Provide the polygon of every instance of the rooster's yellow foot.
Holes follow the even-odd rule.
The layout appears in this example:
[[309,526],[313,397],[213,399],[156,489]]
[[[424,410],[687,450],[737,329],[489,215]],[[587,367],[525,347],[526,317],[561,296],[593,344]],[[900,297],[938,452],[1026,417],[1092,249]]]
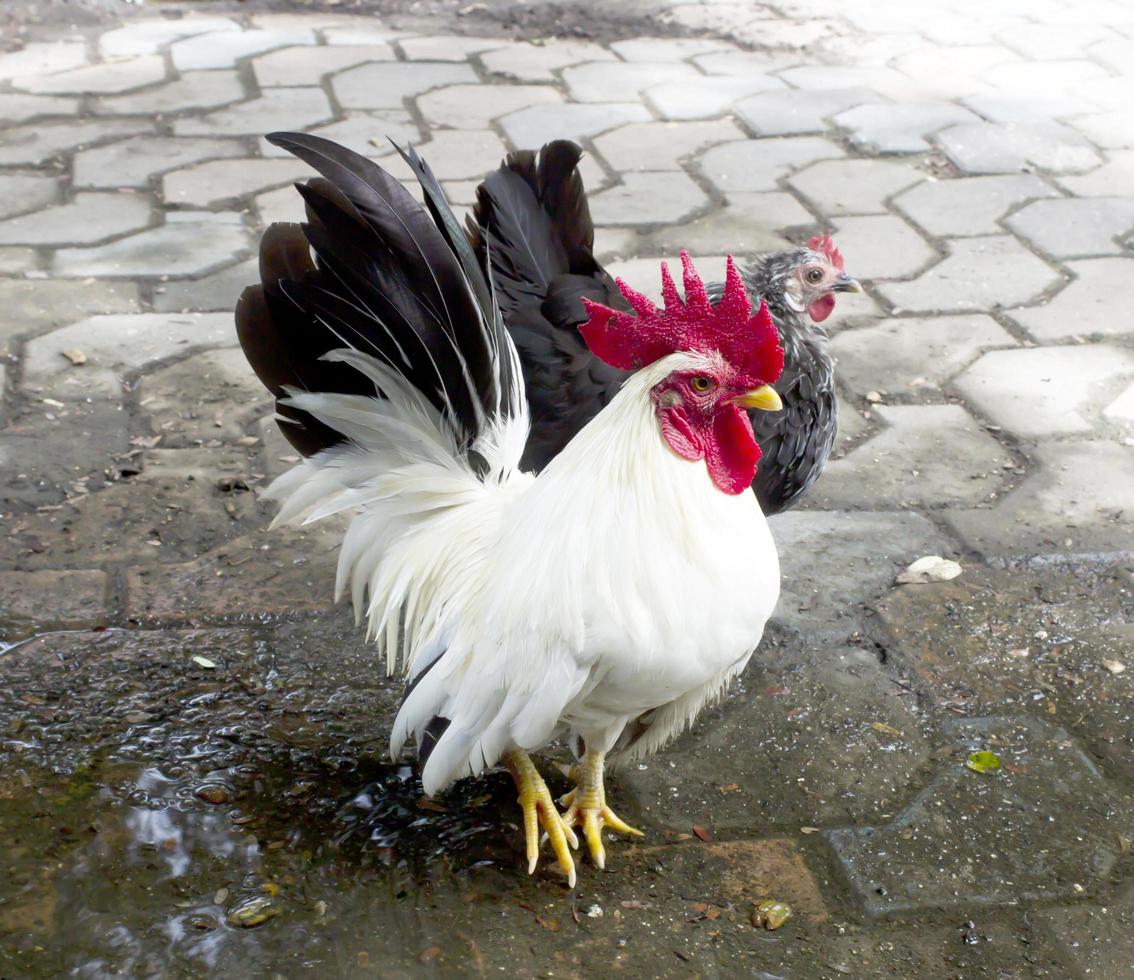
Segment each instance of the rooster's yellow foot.
[[563,817],[564,824],[568,827],[581,826],[593,861],[600,869],[605,868],[605,852],[602,841],[602,830],[606,827],[620,834],[642,836],[642,832],[628,825],[606,805],[603,781],[603,753],[587,751],[584,755],[581,765],[572,771],[571,775],[577,776],[577,787],[559,800],[560,804],[569,807]]
[[541,826],[549,839],[561,870],[567,878],[569,886],[574,887],[576,883],[576,870],[569,848],[578,848],[577,837],[558,812],[548,788],[527,753],[517,749],[506,753],[502,760],[513,776],[519,794],[518,798],[523,814],[529,875],[534,873],[538,862]]

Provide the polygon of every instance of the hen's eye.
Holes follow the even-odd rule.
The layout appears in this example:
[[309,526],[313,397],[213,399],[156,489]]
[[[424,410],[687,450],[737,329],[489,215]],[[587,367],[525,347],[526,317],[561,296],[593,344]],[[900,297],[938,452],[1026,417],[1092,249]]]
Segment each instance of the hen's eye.
[[812,284],[816,284],[823,280],[823,273],[821,269],[817,268],[813,268],[806,271],[805,275],[806,281]]
[[705,393],[710,391],[716,387],[716,383],[711,378],[704,376],[696,376],[691,379],[691,385],[694,391],[700,393]]

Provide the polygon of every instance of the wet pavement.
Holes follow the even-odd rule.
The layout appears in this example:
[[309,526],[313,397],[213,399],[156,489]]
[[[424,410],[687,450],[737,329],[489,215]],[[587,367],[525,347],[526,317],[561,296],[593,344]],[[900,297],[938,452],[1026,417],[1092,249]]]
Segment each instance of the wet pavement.
[[[627,3],[616,11],[541,4],[372,4],[276,9],[208,3],[137,7],[90,0],[68,21],[53,8],[0,56],[0,856],[0,976],[583,976],[820,978],[1125,977],[1134,958],[1134,331],[1131,327],[1134,213],[1134,3],[974,3]],[[610,842],[606,873],[584,864],[573,895],[550,870],[524,875],[511,779],[498,771],[428,801],[409,763],[388,759],[386,736],[401,684],[383,677],[346,610],[332,606],[335,529],[269,532],[256,492],[294,460],[237,348],[230,315],[264,223],[301,214],[291,182],[304,171],[259,138],[279,126],[325,132],[394,166],[384,136],[416,142],[460,207],[505,150],[562,135],[582,140],[601,256],[612,270],[652,283],[659,260],[686,246],[707,265],[831,230],[868,294],[842,301],[831,322],[842,394],[840,453],[803,508],[773,520],[784,567],[784,597],[763,647],[732,692],[668,750],[610,779],[611,803],[646,839]],[[960,561],[959,578],[898,586],[897,573],[927,554]],[[786,901],[795,914],[776,932],[759,927],[758,903]],[[1000,768],[977,772],[972,753],[994,752]]]

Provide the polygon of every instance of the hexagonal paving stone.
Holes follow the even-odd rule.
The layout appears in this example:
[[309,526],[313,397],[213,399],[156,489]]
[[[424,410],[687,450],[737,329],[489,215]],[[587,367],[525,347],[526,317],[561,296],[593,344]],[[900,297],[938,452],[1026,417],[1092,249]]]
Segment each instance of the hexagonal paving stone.
[[702,190],[682,171],[625,173],[621,184],[590,196],[591,212],[596,224],[631,225],[650,225],[680,222],[708,203],[708,199]]
[[259,224],[263,228],[274,222],[301,222],[306,220],[304,204],[300,196],[293,187],[287,186],[258,195],[254,202],[256,212],[259,216]]
[[440,34],[414,38],[405,38],[398,43],[408,60],[415,61],[448,61],[463,62],[472,54],[508,46],[508,42],[499,38],[478,37]]
[[978,80],[978,76],[991,67],[999,64],[1019,62],[1020,56],[1008,48],[998,44],[967,43],[958,45],[929,44],[920,46],[915,50],[894,59],[893,64],[900,71],[923,84],[934,86],[948,85],[952,87],[955,95],[987,89],[987,85]]
[[910,512],[793,510],[772,517],[769,523],[780,554],[782,579],[780,600],[773,620],[812,637],[847,637],[860,629],[866,606],[889,588],[897,572],[919,557],[931,554],[954,555],[956,546],[924,516]]
[[664,123],[660,122],[631,124],[605,134],[595,139],[595,148],[612,167],[620,171],[678,169],[680,160],[706,147],[725,142],[746,139],[745,134],[729,120],[709,122]]
[[563,102],[563,97],[556,89],[545,85],[489,85],[471,84],[451,86],[434,90],[418,97],[416,101],[419,112],[433,126],[446,126],[458,129],[487,129],[493,120],[514,111],[530,106]]
[[1010,94],[1025,92],[1034,97],[1060,97],[1085,82],[1106,77],[1107,71],[1095,62],[1082,59],[1046,60],[1040,61],[1024,61],[993,66],[982,73],[981,78],[992,87]]
[[817,160],[843,156],[843,151],[833,143],[819,137],[799,137],[770,140],[751,140],[726,144],[709,150],[700,157],[699,165],[704,176],[723,192],[776,190],[778,179],[791,171]]
[[219,439],[230,443],[244,436],[244,428],[262,413],[272,401],[272,397],[252,371],[242,350],[234,349],[208,351],[143,377],[139,389],[139,405],[148,417],[152,433],[162,435],[162,445],[166,447],[186,447]]
[[652,86],[645,91],[644,97],[664,119],[679,120],[710,118],[728,113],[737,100],[756,93],[769,91],[786,92],[782,82],[770,75],[752,74],[743,76],[705,76]]
[[0,174],[0,219],[5,219],[23,213],[45,208],[57,200],[59,196],[59,181],[53,177],[35,174]]
[[1099,155],[1086,139],[1072,129],[1056,123],[1041,123],[1006,125],[990,123],[972,123],[951,127],[937,134],[937,140],[955,165],[967,173],[1014,173],[1034,167],[1059,173],[1076,173],[1092,169],[1101,162]]
[[657,38],[643,37],[613,42],[609,47],[622,58],[628,61],[658,62],[663,61],[685,61],[696,55],[723,50],[734,50],[727,42],[706,38]]
[[200,275],[229,263],[251,245],[241,215],[232,213],[178,212],[167,214],[164,225],[99,246],[62,249],[53,255],[52,268],[57,275],[75,277],[98,276],[185,276]]
[[294,26],[236,32],[224,31],[207,33],[176,42],[169,48],[174,67],[180,71],[214,68],[228,68],[244,57],[291,45],[312,45],[315,40],[311,30],[302,27]]
[[862,66],[832,66],[809,64],[783,70],[778,76],[794,87],[802,89],[824,90],[858,88],[869,89],[881,95],[906,100],[916,97],[919,89],[909,78],[891,68]]
[[98,115],[158,115],[190,109],[218,108],[244,99],[246,94],[238,72],[229,70],[212,70],[185,73],[168,84],[141,92],[116,96],[106,96],[92,100],[92,110]]
[[0,247],[0,272],[7,274],[18,274],[38,269],[38,260],[35,250],[24,247]]
[[241,154],[243,148],[231,140],[200,138],[154,137],[147,136],[132,138],[76,153],[73,162],[73,178],[75,186],[107,188],[126,187],[148,187],[152,177],[173,169],[207,159],[229,157]]
[[1134,151],[1110,151],[1106,163],[1089,173],[1079,176],[1061,176],[1058,182],[1075,196],[1111,196],[1118,195],[1129,196],[1134,195]]
[[1003,41],[1014,49],[1037,60],[1078,57],[1092,42],[1115,36],[1106,25],[1099,23],[1061,23],[1057,26],[1049,22],[1017,26],[1004,34]]
[[259,282],[260,278],[258,259],[250,259],[194,280],[173,281],[154,286],[152,304],[155,312],[230,311],[234,309],[238,298],[246,286]]
[[858,146],[884,153],[918,153],[927,151],[930,147],[925,137],[949,125],[979,121],[976,115],[952,103],[944,102],[924,102],[895,105],[860,105],[840,113],[834,119],[835,124],[849,132],[851,142]]
[[1068,258],[1112,254],[1123,254],[1128,250],[1115,239],[1134,228],[1134,200],[1117,197],[1116,198],[1062,199],[1039,201],[1028,205],[1010,217],[1007,223],[1017,234],[1030,241],[1044,252],[1057,258]]
[[561,73],[570,98],[577,102],[626,102],[636,100],[644,90],[670,81],[687,82],[701,76],[692,65],[679,62],[641,62],[599,61],[568,67]]
[[103,56],[108,59],[154,53],[168,44],[181,38],[205,33],[226,31],[237,32],[241,29],[236,22],[227,18],[188,15],[177,19],[154,18],[131,22],[122,27],[102,34],[98,42],[99,49]]
[[[1021,893],[1043,901],[1079,894],[1076,889],[1104,880],[1120,854],[1114,827],[1122,824],[1126,808],[1119,794],[1112,790],[1089,757],[1060,728],[1023,716],[947,720],[944,726],[954,744],[929,785],[890,824],[833,831],[825,835],[858,901],[869,914],[878,915],[961,904],[965,907],[1018,902]],[[971,772],[963,764],[969,753],[993,746],[1005,766],[992,776]]]
[[31,95],[8,93],[0,104],[0,122],[11,124],[23,122],[39,117],[52,116],[71,116],[77,113],[79,105],[78,99],[65,97]]
[[830,342],[830,347],[838,362],[838,375],[842,383],[861,398],[871,391],[912,393],[941,386],[982,352],[991,348],[1017,346],[1014,338],[990,317],[982,314],[925,318],[888,318],[875,325],[839,332]]
[[1105,418],[1130,424],[1134,424],[1134,383],[1132,383],[1115,400],[1105,407],[1102,414]]
[[[305,131],[340,143],[371,158],[385,157],[396,152],[390,140],[404,146],[408,144],[416,147],[422,139],[421,131],[409,112],[399,109],[387,109],[368,112],[358,111],[349,113],[343,118],[335,122],[309,128]],[[262,156],[273,158],[294,158],[287,150],[273,145],[262,138],[258,141]]]
[[987,555],[1002,556],[1042,554],[1085,554],[1129,551],[1129,514],[1134,511],[1134,456],[1129,447],[1106,441],[1082,441],[1040,442],[1029,448],[1029,458],[1037,465],[1023,484],[1005,496],[996,508],[989,510],[953,510],[941,515],[972,549]]
[[326,95],[319,87],[281,88],[267,89],[261,97],[200,116],[175,120],[173,127],[174,135],[258,135],[278,129],[299,130],[333,118],[334,114]]
[[0,310],[4,311],[0,321],[0,357],[12,353],[11,340],[19,335],[33,333],[45,327],[71,323],[88,315],[102,313],[133,313],[139,310],[138,288],[134,283],[97,281],[84,284],[79,290],[73,281],[41,279],[0,279]]
[[991,122],[1003,124],[1048,124],[1061,118],[1091,111],[1094,107],[1090,102],[1064,93],[1059,95],[1044,95],[1031,92],[1015,92],[1009,93],[996,92],[987,94],[972,94],[963,99],[964,105]]
[[847,108],[879,101],[881,97],[869,89],[859,87],[846,89],[820,90],[793,90],[768,92],[743,99],[735,104],[733,112],[760,135],[789,135],[822,132],[828,128],[828,119]]
[[310,175],[311,169],[299,160],[291,157],[284,159],[230,159],[213,161],[166,173],[162,180],[162,194],[166,203],[192,206],[204,208],[226,201],[247,196],[271,187],[290,183]]
[[489,72],[523,81],[555,81],[555,70],[571,65],[600,60],[616,60],[616,55],[597,44],[572,40],[551,39],[541,44],[522,43],[506,47],[481,55],[479,59]]
[[[434,131],[428,142],[418,144],[416,148],[421,156],[428,162],[435,175],[441,180],[470,179],[482,179],[486,173],[498,167],[506,153],[506,147],[492,130],[449,131]],[[382,165],[389,167],[388,161],[384,161]]]
[[41,75],[63,71],[85,65],[88,61],[85,43],[81,39],[49,42],[34,42],[27,44],[19,50],[0,54],[0,79],[7,80],[32,75]]
[[948,241],[949,256],[913,281],[881,284],[877,290],[895,307],[903,312],[924,311],[981,311],[996,307],[1020,305],[1032,301],[1043,292],[1061,281],[1059,275],[1010,236],[984,236]]
[[1001,231],[998,220],[1014,205],[1032,198],[1056,197],[1058,193],[1037,175],[1015,175],[970,177],[947,180],[928,180],[894,197],[893,204],[933,236],[956,236],[994,234]]
[[[813,224],[813,220],[790,195],[777,192],[764,193],[731,195],[723,208],[714,210],[693,220],[665,226],[641,235],[634,242],[635,254],[676,256],[683,248],[695,256],[722,256],[733,253],[740,262],[747,255],[789,247],[791,243],[779,231],[785,227]],[[723,274],[723,265],[715,276],[718,280]]]
[[164,60],[155,54],[74,69],[54,74],[16,79],[13,83],[15,87],[30,92],[47,94],[88,93],[108,94],[125,92],[162,81],[166,73]]
[[965,397],[991,420],[1019,437],[1042,440],[1049,436],[1091,432],[1098,423],[1101,410],[1134,376],[1134,351],[1108,344],[1021,349],[987,353],[957,378],[955,384]]
[[475,74],[468,64],[426,63],[399,63],[395,64],[371,64],[349,69],[333,77],[331,84],[337,99],[345,108],[403,108],[405,99],[415,97],[436,88],[477,81]]
[[97,121],[44,123],[6,130],[0,149],[0,165],[37,164],[51,159],[73,149],[108,141],[115,138],[153,130],[150,123],[137,120],[99,120]]
[[1107,258],[1094,260],[1071,262],[1066,265],[1075,278],[1045,305],[1009,311],[1011,316],[1042,344],[1077,336],[1120,336],[1130,332],[1129,313],[1132,300],[1134,259],[1126,258]]
[[958,405],[883,406],[878,404],[872,410],[887,427],[842,458],[829,463],[821,481],[811,491],[818,506],[847,510],[861,504],[864,486],[869,486],[871,507],[935,507],[948,504],[975,506],[1000,489],[1003,478],[1002,464],[1011,457]]
[[1134,148],[1134,119],[1126,112],[1109,112],[1079,116],[1074,121],[1075,127],[1097,145],[1109,149],[1121,149]]
[[732,50],[720,50],[695,56],[690,60],[708,75],[747,75],[754,72],[769,73],[799,64],[803,58],[797,53],[767,50],[753,51]]
[[627,123],[650,120],[650,115],[645,107],[637,103],[569,104],[531,106],[500,117],[497,122],[514,147],[521,149],[535,149],[554,139],[581,139],[599,134]]
[[835,226],[835,232],[839,247],[855,276],[866,280],[900,278],[912,275],[935,258],[936,254],[912,228],[899,218],[891,215],[866,215],[840,218]]
[[890,196],[923,180],[924,173],[907,164],[880,160],[855,159],[851,160],[830,160],[814,164],[789,178],[788,183],[816,204],[822,212],[829,215],[879,213],[886,211],[885,203]]
[[[24,383],[29,387],[49,389],[66,398],[66,388],[58,383],[64,375],[94,376],[97,387],[106,395],[118,395],[121,390],[120,373],[143,369],[153,363],[196,347],[236,346],[237,341],[230,314],[223,313],[196,314],[147,314],[95,316],[29,341],[25,346]],[[87,356],[87,364],[75,368],[61,352],[70,349],[81,349]]]
[[967,560],[961,577],[926,587],[894,587],[875,607],[889,635],[888,661],[940,705],[966,715],[1040,713],[1053,724],[1062,724],[1085,743],[1088,752],[1128,778],[1134,771],[1129,713],[1134,707],[1134,688],[1128,678],[1110,673],[1101,663],[1108,658],[1125,659],[1132,634],[1120,571],[1100,565],[1021,563],[991,569]]
[[58,245],[65,244],[89,244],[146,227],[151,222],[151,201],[144,195],[89,193],[80,192],[66,203],[0,222],[0,244]]
[[346,45],[326,47],[296,47],[281,49],[255,58],[252,63],[257,83],[262,87],[319,85],[324,76],[370,62],[389,62],[395,60],[394,50],[388,45],[371,45],[355,46]]

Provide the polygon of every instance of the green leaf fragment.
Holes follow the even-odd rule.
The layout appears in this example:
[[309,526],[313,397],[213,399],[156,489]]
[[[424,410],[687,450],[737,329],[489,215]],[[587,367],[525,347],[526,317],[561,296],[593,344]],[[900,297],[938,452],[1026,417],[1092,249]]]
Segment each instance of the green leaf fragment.
[[1001,759],[995,754],[988,751],[979,751],[971,754],[966,761],[966,766],[973,771],[984,774],[996,771],[1001,768]]

